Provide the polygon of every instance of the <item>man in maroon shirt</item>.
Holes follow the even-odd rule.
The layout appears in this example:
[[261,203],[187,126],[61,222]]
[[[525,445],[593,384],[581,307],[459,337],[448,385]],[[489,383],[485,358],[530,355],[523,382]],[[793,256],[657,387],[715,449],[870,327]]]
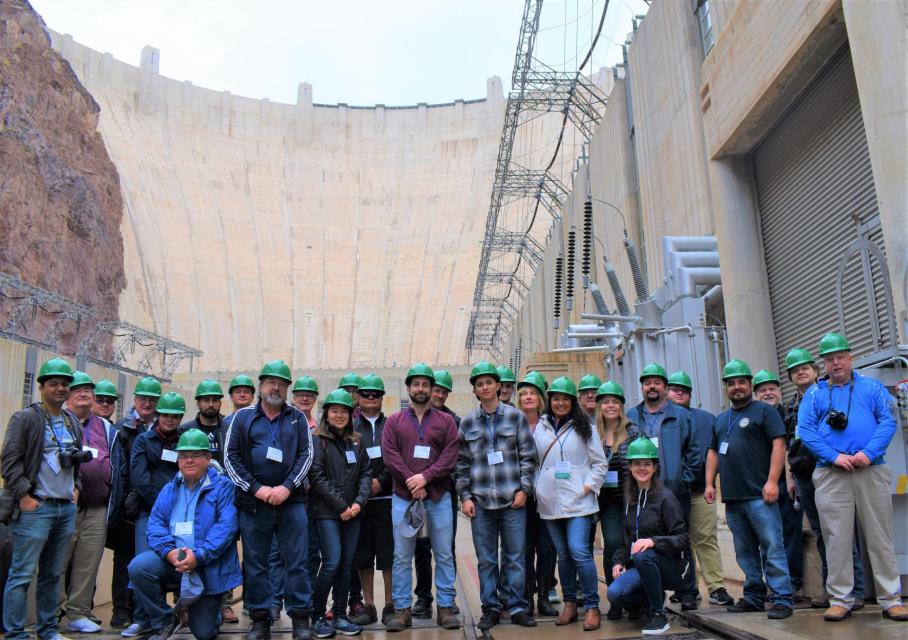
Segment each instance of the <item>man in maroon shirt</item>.
[[435,374],[429,366],[421,363],[411,367],[405,379],[410,400],[408,407],[388,418],[383,431],[381,449],[385,466],[390,472],[393,480],[392,519],[395,550],[392,574],[392,590],[395,612],[386,625],[388,631],[402,631],[412,625],[412,568],[416,542],[415,531],[409,530],[403,520],[413,500],[421,500],[424,505],[436,568],[437,624],[444,629],[459,629],[460,623],[453,610],[454,600],[455,561],[452,553],[453,515],[450,502],[451,474],[455,466],[459,445],[459,433],[451,416],[431,407],[429,401]]

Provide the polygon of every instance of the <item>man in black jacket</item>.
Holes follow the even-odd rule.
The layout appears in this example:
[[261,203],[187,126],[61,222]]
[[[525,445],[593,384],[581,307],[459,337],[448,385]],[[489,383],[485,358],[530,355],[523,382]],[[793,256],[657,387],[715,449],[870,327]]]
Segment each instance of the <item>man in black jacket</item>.
[[82,431],[78,418],[63,408],[74,373],[67,361],[56,358],[43,363],[37,378],[42,401],[12,415],[7,427],[0,462],[5,487],[0,502],[0,521],[10,522],[13,552],[3,600],[3,622],[8,640],[26,640],[32,635],[24,629],[28,623],[27,594],[30,582],[37,572],[36,598],[36,631],[39,638],[53,640],[60,638],[57,615],[59,580],[74,530],[82,445]]

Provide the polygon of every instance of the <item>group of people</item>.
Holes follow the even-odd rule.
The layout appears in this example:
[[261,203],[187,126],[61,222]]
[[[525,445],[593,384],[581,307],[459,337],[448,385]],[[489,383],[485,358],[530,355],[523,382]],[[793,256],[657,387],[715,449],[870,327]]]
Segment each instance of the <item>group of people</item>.
[[[642,403],[628,409],[621,385],[586,374],[578,385],[564,376],[550,382],[532,370],[519,383],[511,370],[482,361],[471,368],[470,383],[479,406],[461,418],[445,406],[453,378],[422,363],[411,367],[405,379],[410,403],[392,416],[382,414],[383,382],[378,376],[349,374],[319,402],[318,384],[308,375],[294,381],[289,366],[279,359],[263,365],[257,383],[242,374],[227,388],[235,412],[221,416],[222,387],[208,379],[196,386],[197,415],[185,423],[186,401],[150,377],[137,382],[132,409],[114,424],[118,390],[107,380],[94,381],[61,359],[48,360],[38,372],[40,401],[11,416],[0,456],[4,486],[0,494],[0,521],[9,523],[13,556],[3,598],[3,621],[7,639],[28,639],[26,593],[36,575],[36,631],[40,640],[61,640],[60,619],[68,631],[91,633],[103,630],[91,607],[104,545],[113,550],[113,624],[125,637],[167,638],[183,622],[200,640],[214,638],[223,622],[235,622],[233,590],[240,586],[252,624],[247,640],[267,640],[282,609],[291,617],[293,640],[355,635],[379,619],[390,633],[410,628],[413,617],[432,617],[432,569],[438,626],[457,630],[455,535],[459,511],[469,521],[477,558],[482,614],[477,627],[488,631],[507,615],[513,624],[535,628],[535,615],[556,616],[555,625],[581,624],[587,632],[600,628],[599,583],[593,552],[596,522],[601,526],[609,620],[640,619],[644,636],[666,633],[665,592],[671,590],[684,611],[698,608],[698,565],[712,602],[735,612],[766,611],[770,619],[788,618],[803,584],[802,531],[804,513],[816,535],[828,598],[817,599],[827,621],[842,621],[863,604],[863,576],[856,535],[863,535],[874,571],[876,597],[886,619],[908,621],[901,599],[893,545],[889,471],[883,456],[896,428],[893,398],[880,383],[853,371],[848,342],[830,333],[819,344],[827,376],[818,382],[819,368],[808,350],[792,349],[785,363],[797,394],[783,407],[779,376],[732,359],[721,375],[730,406],[718,416],[691,407],[692,378],[652,363],[640,373]],[[717,538],[717,478],[739,566],[746,576],[742,598],[735,602],[725,589]],[[374,587],[375,570],[381,571],[385,595],[380,617]],[[556,582],[560,583],[563,608],[554,609]]]

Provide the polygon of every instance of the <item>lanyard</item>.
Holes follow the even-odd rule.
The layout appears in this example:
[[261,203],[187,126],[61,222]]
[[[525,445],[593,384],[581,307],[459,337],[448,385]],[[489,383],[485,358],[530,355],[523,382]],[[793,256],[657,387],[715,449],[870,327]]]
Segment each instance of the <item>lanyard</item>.
[[[273,422],[265,417],[268,421],[268,425],[272,436],[273,444],[278,445],[277,433],[279,433],[280,427],[280,414]],[[277,432],[275,429],[275,424],[277,424]]]
[[605,445],[605,449],[607,465],[607,468],[610,468],[610,462],[614,455],[613,447],[609,445]]
[[[61,452],[65,450],[65,449],[62,443],[64,436],[59,433],[55,424],[51,416],[42,403],[41,405],[39,405],[47,423],[51,428],[51,438]],[[65,412],[61,412],[60,418],[64,425],[64,429],[75,442],[75,437],[70,428],[69,421]]]
[[[847,416],[850,412],[854,387],[854,375],[853,371],[851,377],[849,381],[849,389],[848,402],[845,414]],[[828,384],[829,396],[829,410],[833,409],[832,402],[832,394],[833,386],[830,381]]]
[[491,436],[490,446],[493,450],[496,442],[497,430],[497,416],[498,416],[497,412],[489,414],[483,412],[486,422],[488,428]]
[[190,492],[186,487],[185,482],[180,486],[186,497],[186,508],[185,506],[183,521],[187,521],[189,510],[193,503],[193,499],[196,498],[203,485],[204,477],[195,489]]
[[[634,539],[635,541],[639,539],[639,520],[641,511],[645,509],[646,503],[648,496],[648,490],[641,490],[638,496],[638,502],[636,507],[635,526],[635,535]],[[641,495],[642,497],[642,507],[641,504]]]
[[[414,425],[417,431],[419,440],[423,442],[427,425],[421,425],[419,421],[416,417],[414,412],[410,408],[407,412],[407,414]],[[428,409],[424,417],[424,424],[428,416]]]
[[[572,423],[563,428],[563,430],[559,433],[556,432],[555,436],[560,448],[560,454],[561,460],[564,460],[563,453],[563,442],[565,442],[569,434],[573,428],[573,424]],[[565,435],[562,440],[561,435]]]
[[734,425],[737,421],[737,417],[743,413],[743,408],[741,412],[735,411],[730,409],[725,438],[726,443],[728,441],[732,429]]
[[661,424],[664,420],[665,412],[664,406],[663,409],[657,412],[648,412],[644,407],[644,423],[643,428],[644,434],[649,438],[653,437],[653,434],[661,430]]

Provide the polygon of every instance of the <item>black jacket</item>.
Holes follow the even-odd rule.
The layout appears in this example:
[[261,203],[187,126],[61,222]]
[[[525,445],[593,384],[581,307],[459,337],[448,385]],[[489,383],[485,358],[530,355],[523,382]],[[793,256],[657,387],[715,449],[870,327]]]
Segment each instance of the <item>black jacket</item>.
[[212,458],[223,468],[223,464],[226,438],[226,427],[223,416],[218,415],[217,421],[217,425],[212,427],[200,424],[198,413],[193,420],[183,423],[178,427],[178,431],[181,435],[186,431],[190,429],[195,428],[200,430],[208,436],[213,431],[218,445],[217,453],[213,452]]
[[177,463],[162,459],[162,453],[165,448],[164,443],[153,428],[137,436],[133,444],[130,465],[130,481],[132,490],[139,496],[139,513],[149,514],[158,495],[165,485],[173,479],[178,471]]
[[680,565],[682,561],[682,553],[690,543],[682,509],[678,500],[670,490],[662,486],[645,492],[637,499],[640,506],[639,522],[637,516],[637,505],[629,505],[625,506],[624,529],[624,545],[613,554],[612,566],[618,564],[627,567],[631,546],[636,539],[651,538],[655,544],[654,549],[657,553],[676,558]]
[[[386,418],[381,412],[375,424],[375,438],[373,439],[372,426],[368,419],[361,415],[354,420],[354,427],[360,438],[364,450],[381,445],[382,434]],[[370,498],[388,496],[392,495],[392,477],[389,470],[385,468],[383,457],[369,459],[370,479],[378,479],[381,487],[378,493],[374,496],[369,494]]]
[[[309,512],[311,517],[317,520],[324,519],[340,520],[340,513],[355,502],[364,508],[370,495],[371,486],[370,461],[361,440],[354,443],[345,442],[333,435],[314,435],[313,442],[314,457],[309,474],[310,483]],[[353,451],[356,463],[348,463],[346,451]]]
[[618,471],[618,482],[616,487],[609,487],[603,486],[598,495],[600,510],[604,510],[609,506],[624,507],[624,484],[629,472],[626,456],[628,446],[632,441],[640,436],[640,430],[632,423],[627,425],[627,438],[617,448],[613,447],[610,455],[603,440],[603,448],[606,452],[606,456],[609,461],[608,471]]

